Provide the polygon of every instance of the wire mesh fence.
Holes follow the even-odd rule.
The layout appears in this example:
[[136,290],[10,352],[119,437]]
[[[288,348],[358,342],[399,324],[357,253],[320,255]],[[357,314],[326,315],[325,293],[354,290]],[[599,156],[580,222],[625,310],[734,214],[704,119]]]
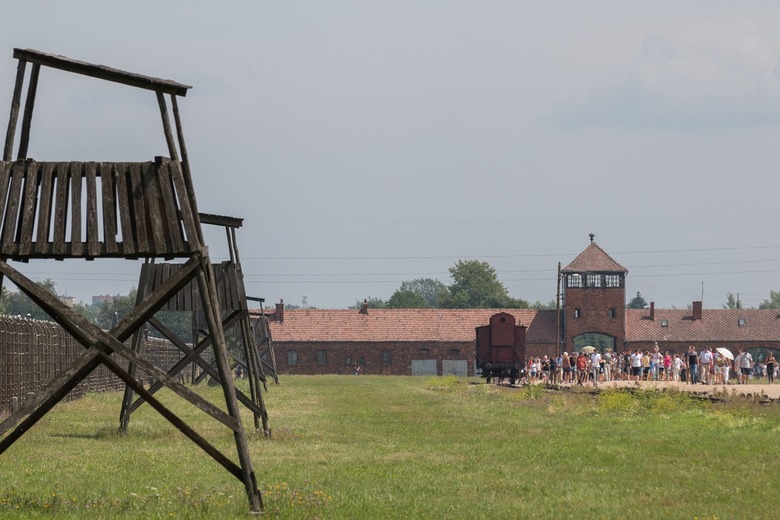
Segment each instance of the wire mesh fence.
[[[73,363],[79,355],[83,353],[84,347],[54,322],[27,319],[18,317],[0,316],[0,415],[10,411],[44,386],[59,372]],[[125,384],[103,365],[101,365],[69,393],[66,399],[77,399],[87,393],[122,390]],[[146,336],[142,341],[143,356],[159,368],[166,370],[183,357],[178,348],[168,341]],[[192,372],[190,366],[181,373],[180,379],[189,379]],[[120,365],[127,368],[127,361],[114,355]]]

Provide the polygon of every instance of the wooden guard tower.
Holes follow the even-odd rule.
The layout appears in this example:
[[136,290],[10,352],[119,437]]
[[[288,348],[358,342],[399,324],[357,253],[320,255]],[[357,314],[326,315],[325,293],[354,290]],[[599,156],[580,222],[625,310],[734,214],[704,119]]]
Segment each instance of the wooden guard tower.
[[[262,393],[267,390],[266,377],[260,349],[266,345],[257,343],[250,318],[235,232],[243,224],[243,219],[231,217],[200,213],[201,223],[225,228],[229,255],[228,261],[213,265],[219,305],[223,313],[222,327],[226,337],[231,370],[240,365],[249,382],[250,397],[236,389],[237,399],[253,413],[256,431],[262,429],[265,435],[270,436],[267,412]],[[210,332],[201,300],[198,296],[199,288],[193,280],[161,309],[165,311],[191,312],[193,316],[193,349],[186,342],[153,316],[148,322],[180,349],[183,355],[167,372],[170,377],[175,377],[192,364],[202,370],[198,376],[193,372],[192,382],[197,383],[208,377],[222,385],[215,361],[204,359],[202,355],[213,343],[214,339]],[[152,259],[144,264],[141,273],[138,294],[139,302],[147,294],[153,293],[177,271],[182,268],[182,264],[154,263]],[[127,384],[120,414],[120,429],[127,432],[130,416],[144,401],[142,397],[135,399],[132,387]],[[136,333],[133,340],[133,349],[138,352],[143,344],[140,333]],[[149,393],[153,394],[164,386],[158,381],[149,388]],[[129,372],[134,373],[135,368],[132,364]],[[275,367],[272,376],[276,378]]]
[[[231,378],[215,278],[204,242],[176,98],[185,96],[189,86],[35,51],[14,49],[18,67],[0,173],[0,277],[7,277],[86,348],[77,361],[60,371],[42,390],[26,401],[24,406],[0,423],[0,455],[4,452],[94,369],[103,364],[204,451],[244,484],[251,510],[261,512],[263,507],[250,457],[247,439],[241,421],[235,388]],[[156,94],[170,157],[141,163],[80,162],[38,162],[27,157],[32,116],[41,66],[53,68],[152,91]],[[186,259],[170,277],[138,301],[132,312],[107,333],[49,294],[7,262],[11,260],[26,262],[32,259],[95,259],[106,257],[132,259]],[[191,281],[197,281],[199,299],[208,324],[217,372],[222,385],[226,411],[196,394],[124,343]],[[231,430],[237,453],[237,463],[217,449],[149,392],[126,366],[141,370]],[[31,64],[17,157],[11,160],[27,64]],[[165,94],[170,97],[175,124],[176,139],[171,127]]]

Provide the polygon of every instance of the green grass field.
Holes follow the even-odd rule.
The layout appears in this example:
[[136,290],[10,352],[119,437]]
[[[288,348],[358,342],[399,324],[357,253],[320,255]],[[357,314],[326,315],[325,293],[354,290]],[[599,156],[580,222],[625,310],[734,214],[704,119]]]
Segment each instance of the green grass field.
[[[268,518],[491,518],[686,518],[693,519],[774,518],[780,509],[778,448],[780,427],[780,404],[763,405],[740,399],[714,404],[679,393],[611,391],[595,395],[581,391],[556,392],[537,387],[509,389],[453,378],[422,378],[367,376],[287,376],[268,390],[267,401],[274,438],[269,440],[253,433],[249,443]],[[129,435],[115,434],[121,394],[100,394],[59,406],[0,457],[0,518],[234,518],[248,515],[248,506],[242,485],[147,406],[134,414]],[[169,393],[164,399],[210,441],[233,452],[230,432]],[[220,390],[204,387],[198,390],[216,402]]]

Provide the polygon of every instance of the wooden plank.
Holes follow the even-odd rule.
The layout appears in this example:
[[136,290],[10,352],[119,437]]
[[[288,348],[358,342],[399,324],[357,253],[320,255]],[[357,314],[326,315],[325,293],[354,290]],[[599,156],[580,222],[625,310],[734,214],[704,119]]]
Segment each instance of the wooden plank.
[[23,256],[28,256],[32,251],[32,244],[36,212],[38,205],[39,167],[37,164],[31,161],[28,165],[25,178],[24,198],[22,212],[22,221],[20,229],[20,236],[16,238],[19,243],[19,253]]
[[167,242],[166,250],[178,252],[184,252],[182,231],[179,216],[179,212],[174,192],[170,170],[167,163],[162,163],[159,168],[157,178],[159,182],[159,190],[162,198],[162,202],[164,217],[165,234]]
[[164,216],[161,213],[161,196],[159,188],[159,182],[156,178],[157,174],[157,165],[153,163],[144,163],[142,166],[143,184],[144,188],[147,221],[149,225],[149,242],[155,256],[163,256],[166,250],[166,242],[163,230],[163,220]]
[[97,163],[93,162],[86,163],[86,186],[87,196],[86,219],[86,232],[87,252],[88,258],[95,258],[101,254],[100,247],[100,238],[99,234],[100,230],[98,223],[98,205],[97,203],[99,194],[97,192]]
[[2,227],[4,227],[4,221],[6,217],[5,212],[6,208],[7,194],[11,183],[12,173],[14,167],[14,163],[5,161],[0,164],[0,234],[2,231]]
[[[157,287],[159,287],[169,278],[170,270],[170,264],[164,263],[159,264],[155,264],[154,269],[154,274],[153,285],[148,292],[151,293],[155,291]],[[170,304],[170,300],[165,304],[167,308]]]
[[172,81],[128,72],[102,65],[92,64],[63,56],[43,52],[31,49],[22,49],[14,48],[14,58],[49,67],[139,88],[167,93],[184,97],[191,86],[186,85]]
[[114,255],[119,252],[117,241],[117,214],[116,193],[114,181],[114,168],[113,163],[103,163],[99,164],[99,172],[101,180],[103,227],[105,250],[107,254]]
[[225,227],[238,228],[242,227],[244,218],[233,217],[200,212],[199,216],[201,224],[205,224]]
[[134,237],[133,225],[131,213],[131,187],[128,164],[119,163],[115,165],[115,181],[117,200],[117,205],[119,216],[121,222],[122,240],[122,252],[124,256],[133,257],[137,252],[136,243]]
[[23,182],[27,167],[26,162],[16,162],[13,166],[11,174],[12,176],[8,196],[8,202],[2,232],[2,250],[4,255],[12,257],[16,256],[18,249],[18,244],[16,241],[16,231],[21,201]]
[[[52,251],[54,255],[63,256],[66,252],[65,237],[67,213],[68,205],[67,201],[69,185],[69,163],[62,162],[57,164],[56,189],[55,205],[53,213],[54,217],[54,232],[52,238]],[[80,164],[74,163],[75,169],[80,171]]]
[[83,230],[82,213],[82,190],[84,182],[84,169],[87,165],[79,163],[78,166],[72,163],[70,172],[71,200],[71,235],[70,242],[71,252],[74,256],[78,257],[82,256],[84,249],[84,243],[82,237]]
[[136,251],[148,256],[151,252],[151,248],[147,236],[148,223],[146,219],[145,196],[141,166],[139,163],[129,163],[130,193],[130,205],[131,217],[133,226]]
[[55,174],[55,163],[46,162],[41,165],[41,182],[39,192],[39,205],[38,212],[36,237],[34,251],[36,255],[44,255],[50,252],[49,243],[49,235],[51,227],[52,216],[51,212],[54,195],[53,191]]

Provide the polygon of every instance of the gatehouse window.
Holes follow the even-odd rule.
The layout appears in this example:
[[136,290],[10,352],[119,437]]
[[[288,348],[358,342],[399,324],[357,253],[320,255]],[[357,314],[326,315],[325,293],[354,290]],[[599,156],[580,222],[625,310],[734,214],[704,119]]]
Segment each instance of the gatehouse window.
[[386,366],[390,366],[392,363],[391,351],[383,351],[383,365]]
[[606,286],[612,288],[617,287],[621,287],[621,276],[617,274],[608,274],[605,276]]
[[351,356],[346,356],[345,361],[345,366],[351,366],[352,364],[352,360]]
[[452,349],[450,349],[449,354],[452,356],[456,356],[460,355],[460,349],[454,348]]
[[422,355],[428,355],[429,353],[429,349],[428,349],[422,348],[424,349],[420,349],[419,352]]
[[570,287],[582,287],[582,277],[580,274],[576,273],[572,274],[567,277],[567,286]]
[[614,319],[615,317],[616,319],[616,309],[614,308],[610,308],[608,312],[609,317]]
[[745,327],[746,325],[746,319],[744,318],[739,318],[738,321],[738,326],[741,327]]
[[287,353],[287,365],[290,366],[297,366],[298,364],[298,354],[297,350],[288,350]]
[[574,310],[574,318],[580,318],[581,316],[581,309],[578,308]]
[[668,327],[668,319],[664,318],[662,319],[661,320],[661,326],[664,327]]
[[587,277],[587,286],[590,287],[601,287],[602,285],[602,276],[599,274],[588,274]]
[[323,366],[327,365],[327,351],[325,350],[319,350],[316,354],[316,361],[318,365]]

